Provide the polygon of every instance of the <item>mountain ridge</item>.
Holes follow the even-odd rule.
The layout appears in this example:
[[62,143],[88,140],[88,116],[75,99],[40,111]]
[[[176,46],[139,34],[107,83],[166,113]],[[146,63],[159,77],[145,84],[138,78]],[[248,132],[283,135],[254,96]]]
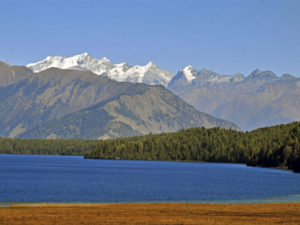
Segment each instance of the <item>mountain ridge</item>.
[[[55,68],[50,68],[39,73],[34,73],[26,67],[14,67],[4,64],[0,64],[0,85],[0,136],[9,137],[25,137],[65,138],[81,137],[90,130],[95,130],[94,134],[89,133],[88,138],[109,137],[123,137],[127,131],[131,135],[172,131],[195,126],[218,126],[239,129],[236,125],[200,112],[160,85],[135,84],[128,82],[117,82],[105,76],[99,76],[90,71],[72,70],[66,70]],[[41,128],[45,128],[49,126],[35,137],[34,132]],[[64,116],[69,116],[68,123],[62,122],[56,123],[59,119],[67,120]],[[118,131],[116,124],[121,124],[122,131]],[[85,122],[79,121],[89,121],[90,127],[86,126]],[[51,124],[56,124],[55,129],[51,128]],[[174,121],[181,121],[180,123],[174,125]],[[98,127],[96,121],[103,125]],[[45,135],[50,129],[54,131]],[[60,129],[56,128],[61,125],[65,125]],[[58,131],[62,133],[59,135],[54,133]],[[106,133],[100,133],[103,129]]]
[[288,74],[284,74],[278,78],[272,71],[261,71],[257,69],[245,77],[240,74],[229,75],[218,74],[214,72],[206,70],[197,70],[193,69],[191,72],[195,78],[191,82],[187,82],[183,70],[179,71],[171,81],[168,86],[169,89],[199,110],[213,115],[217,117],[232,121],[240,126],[244,130],[250,130],[265,126],[268,126],[300,120],[300,104],[298,99],[300,99],[300,79]]
[[[131,66],[126,63],[117,64],[102,75],[118,81],[126,81],[136,83],[159,84],[164,86],[193,106],[200,111],[207,113],[226,120],[233,121],[237,124],[244,130],[250,130],[264,126],[268,126],[300,120],[300,109],[297,97],[300,97],[299,91],[300,79],[289,74],[285,74],[278,76],[270,70],[265,71],[256,69],[246,76],[240,73],[229,75],[220,74],[210,70],[204,69],[198,70],[190,65],[184,67],[174,75],[169,72],[167,77],[163,77],[166,73],[157,68],[155,64],[150,62],[145,66]],[[110,62],[107,58],[101,58],[106,62]],[[151,68],[149,74],[147,74],[148,68]],[[88,53],[82,55],[88,56]]]
[[25,65],[34,72],[40,72],[46,69],[53,67],[63,69],[67,69],[88,70],[93,72],[98,75],[106,76],[114,80],[121,82],[146,83],[152,85],[161,85],[166,86],[173,77],[172,73],[162,69],[158,67],[151,61],[144,66],[140,66],[138,65],[132,66],[125,62],[117,64],[112,64],[109,59],[105,57],[97,59],[86,53],[81,54],[69,57],[55,56],[49,56],[42,60],[35,63],[32,63]]
[[[66,57],[60,56],[48,56],[43,60],[33,63],[26,64],[26,67],[37,73],[52,67],[64,69],[88,70],[98,75],[103,75],[120,82],[126,81],[136,83],[144,83],[152,85],[160,85],[167,86],[176,75],[180,72],[185,74],[186,79],[190,82],[200,76],[207,79],[206,81],[215,82],[228,82],[232,78],[236,78],[236,81],[240,81],[244,79],[288,79],[286,78],[294,79],[298,79],[290,74],[284,74],[278,77],[276,74],[269,70],[263,71],[255,68],[248,76],[244,76],[242,73],[238,73],[230,75],[221,74],[204,68],[200,70],[196,70],[192,65],[185,66],[175,74],[166,70],[159,68],[153,61],[149,61],[146,65],[142,66],[138,65],[132,66],[126,62],[122,62],[114,65],[108,58],[104,57],[97,59],[86,52],[84,53]],[[143,80],[143,79],[148,69],[158,68],[161,72],[160,76],[164,77],[164,80],[157,81],[156,83]],[[131,77],[133,73],[135,75],[135,79]]]

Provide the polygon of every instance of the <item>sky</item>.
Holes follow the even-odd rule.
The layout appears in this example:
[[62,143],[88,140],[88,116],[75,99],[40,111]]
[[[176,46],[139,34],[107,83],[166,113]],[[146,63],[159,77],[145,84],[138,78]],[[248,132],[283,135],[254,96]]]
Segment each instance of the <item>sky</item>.
[[278,75],[288,73],[300,78],[300,0],[147,0],[56,0],[0,0],[0,60],[13,65],[23,65],[41,60],[48,56],[60,55],[69,56],[86,52],[97,58],[106,57],[113,63],[127,62],[132,65],[144,65],[151,60],[160,67],[175,73],[187,65],[192,65],[197,69],[205,68],[224,74],[242,73],[247,75],[255,69],[271,70]]

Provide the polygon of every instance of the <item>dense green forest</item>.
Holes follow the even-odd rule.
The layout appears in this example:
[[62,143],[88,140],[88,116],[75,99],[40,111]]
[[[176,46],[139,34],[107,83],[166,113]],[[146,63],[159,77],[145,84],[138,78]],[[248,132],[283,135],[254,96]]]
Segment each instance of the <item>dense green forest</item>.
[[88,151],[92,149],[96,144],[98,140],[71,139],[69,140],[63,139],[52,140],[38,139],[18,139],[4,138],[0,138],[0,154],[28,154],[51,155],[84,155]]
[[294,122],[284,125],[279,125],[271,127],[262,128],[249,132],[239,132],[234,130],[215,128],[208,129],[204,128],[192,128],[173,133],[153,134],[129,138],[123,138],[107,140],[85,140],[81,139],[67,140],[16,139],[4,138],[0,138],[0,153],[21,154],[40,154],[63,155],[83,155],[87,158],[98,159],[156,160],[175,161],[194,161],[219,162],[244,163],[251,166],[272,167],[290,169],[300,173],[300,122]]
[[85,158],[116,159],[159,160],[173,161],[172,160],[219,162],[244,163],[251,166],[272,167],[276,167],[294,170],[296,172],[300,172],[300,122],[294,122],[289,124],[263,128],[248,132],[240,132],[232,130],[216,128],[207,129],[203,128],[192,128],[174,133],[169,133],[129,138],[123,138],[103,141],[99,141],[92,151],[85,154]]

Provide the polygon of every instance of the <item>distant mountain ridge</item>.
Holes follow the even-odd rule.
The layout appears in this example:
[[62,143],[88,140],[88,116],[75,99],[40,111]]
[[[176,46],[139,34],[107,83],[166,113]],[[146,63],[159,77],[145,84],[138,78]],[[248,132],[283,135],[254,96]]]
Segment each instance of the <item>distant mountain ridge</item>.
[[212,127],[217,126],[235,129],[240,129],[234,124],[198,111],[162,86],[130,83],[114,81],[105,76],[99,76],[89,71],[50,68],[39,73],[34,73],[26,67],[12,66],[0,62],[0,136],[8,137],[37,138],[109,138],[131,136],[136,135],[174,131],[185,128],[199,126]]
[[278,77],[271,71],[261,71],[258,69],[255,70],[246,77],[243,74],[239,73],[231,75],[227,75],[219,74],[215,72],[208,70],[204,69],[200,70],[196,70],[193,66],[190,65],[185,67],[177,73],[167,86],[172,87],[180,80],[180,86],[184,86],[188,85],[195,86],[210,84],[221,84],[236,83],[241,82],[247,80],[263,80],[267,81],[282,80],[297,80],[297,78],[289,74],[284,74],[280,77]]
[[114,80],[123,82],[144,83],[152,85],[162,85],[166,87],[174,93],[199,110],[226,120],[233,121],[245,130],[250,130],[264,126],[268,126],[300,120],[299,91],[299,79],[289,74],[284,74],[279,77],[271,71],[261,71],[257,69],[247,76],[239,73],[231,75],[220,74],[210,70],[205,69],[197,70],[193,66],[189,65],[178,71],[176,75],[157,67],[154,63],[151,62],[144,66],[129,66],[127,63],[113,64],[106,58],[96,59],[85,53],[71,57],[48,57],[44,60],[37,63],[27,65],[27,67],[34,71],[40,71],[52,67],[56,67],[65,69],[89,70],[99,75],[106,76]]
[[63,69],[87,70],[99,75],[103,75],[120,82],[124,82],[143,83],[153,85],[171,86],[176,80],[183,79],[188,83],[204,84],[207,83],[222,83],[239,82],[248,79],[263,79],[268,80],[281,79],[298,79],[290,74],[284,74],[280,77],[278,77],[271,71],[260,71],[258,68],[246,77],[243,74],[239,73],[231,75],[225,75],[217,73],[207,69],[197,70],[191,65],[186,66],[175,75],[168,71],[158,67],[151,61],[144,66],[136,65],[137,66],[132,66],[125,62],[117,64],[113,64],[105,57],[97,59],[86,53],[80,54],[68,57],[56,56],[49,56],[38,62],[27,64],[26,67],[37,73],[53,67]]
[[226,75],[218,74],[212,71],[204,69],[200,70],[196,70],[193,66],[190,65],[185,67],[176,74],[173,79],[169,82],[168,87],[172,87],[176,86],[176,83],[181,83],[178,85],[182,86],[191,85],[204,85],[209,83],[214,84],[218,84],[235,82],[239,82],[245,79],[245,78],[242,74]]
[[97,59],[86,53],[81,54],[69,57],[53,56],[47,56],[44,60],[34,63],[29,64],[26,66],[34,72],[40,72],[47,69],[54,67],[55,68],[66,69],[87,70],[91,71],[96,74],[106,76],[114,80],[121,82],[146,83],[152,85],[160,85],[167,86],[169,82],[172,78],[173,74],[156,66],[151,60],[147,65],[143,66],[135,65],[137,66],[132,66],[125,62],[117,64],[113,64],[105,57]]
[[255,70],[246,77],[241,74],[227,75],[219,74],[205,69],[197,70],[189,66],[178,72],[170,82],[168,86],[170,90],[201,111],[211,114],[217,117],[232,121],[240,126],[243,130],[251,130],[259,127],[268,126],[300,120],[300,79],[286,73],[280,77],[276,76],[272,71],[265,71]]

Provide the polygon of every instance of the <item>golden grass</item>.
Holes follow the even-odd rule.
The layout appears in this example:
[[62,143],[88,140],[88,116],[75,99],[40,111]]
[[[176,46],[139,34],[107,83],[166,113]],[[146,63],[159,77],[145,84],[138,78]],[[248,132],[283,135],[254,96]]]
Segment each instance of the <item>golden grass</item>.
[[166,225],[171,224],[198,224],[233,224],[257,224],[255,225],[264,224],[300,224],[300,203],[257,204],[204,204],[182,203],[134,203],[130,204],[26,204],[18,204],[6,207],[0,207],[0,224],[4,225],[29,224],[31,225],[40,224],[110,224],[121,225],[126,224],[130,225],[141,224],[148,224],[155,225],[162,224]]

